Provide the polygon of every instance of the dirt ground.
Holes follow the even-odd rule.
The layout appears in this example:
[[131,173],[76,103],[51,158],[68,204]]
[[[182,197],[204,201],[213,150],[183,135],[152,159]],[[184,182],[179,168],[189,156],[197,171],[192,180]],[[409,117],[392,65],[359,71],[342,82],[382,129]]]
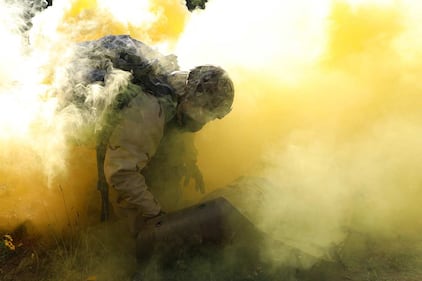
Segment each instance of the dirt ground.
[[[140,280],[191,280],[284,281],[422,281],[422,255],[417,243],[397,237],[393,240],[377,239],[361,233],[351,233],[345,241],[333,250],[331,260],[320,260],[310,268],[302,269],[265,263],[257,259],[252,261],[232,261],[222,266],[218,251],[204,255],[184,257],[163,267],[156,266],[142,271],[134,259],[134,240],[124,238],[125,231],[120,222],[112,222],[93,227],[71,235],[64,234],[60,241],[48,241],[45,237],[28,234],[23,226],[10,234],[2,233],[3,241],[0,247],[0,281],[78,280],[97,281],[132,280],[134,272],[139,271]],[[6,244],[7,240],[13,244]]]

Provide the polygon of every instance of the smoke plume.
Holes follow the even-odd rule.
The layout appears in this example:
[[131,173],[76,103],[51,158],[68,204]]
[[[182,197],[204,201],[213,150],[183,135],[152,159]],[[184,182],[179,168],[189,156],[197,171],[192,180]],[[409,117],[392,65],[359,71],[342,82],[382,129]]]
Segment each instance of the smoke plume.
[[69,90],[85,98],[94,109],[105,103],[115,94],[120,85],[128,82],[129,74],[115,69],[104,87],[75,85],[69,88],[70,77],[77,75],[85,69],[72,69],[72,64],[80,58],[75,45],[86,40],[93,40],[109,34],[128,34],[144,42],[165,50],[174,44],[183,28],[188,11],[178,1],[121,1],[117,4],[113,1],[54,1],[54,5],[46,8],[45,1],[0,1],[1,9],[1,33],[2,49],[0,56],[3,63],[0,67],[0,98],[1,102],[0,119],[1,166],[0,175],[0,229],[11,229],[26,221],[31,221],[40,232],[48,231],[52,228],[61,228],[76,222],[82,223],[90,212],[98,212],[94,206],[100,202],[96,189],[96,161],[92,138],[89,134],[96,121],[98,112],[85,112],[71,105],[63,106],[63,97],[67,97]]
[[[264,204],[253,205],[255,223],[274,238],[289,243],[315,255],[324,256],[331,245],[342,241],[349,231],[354,230],[382,236],[415,238],[422,229],[420,214],[422,148],[420,144],[422,115],[421,74],[422,29],[419,24],[421,5],[418,1],[343,1],[217,0],[209,1],[206,9],[189,14],[179,1],[164,0],[148,1],[111,1],[89,0],[57,1],[45,10],[34,9],[30,26],[20,2],[2,0],[0,4],[0,37],[2,41],[0,75],[0,206],[0,228],[9,228],[29,219],[42,226],[70,220],[69,216],[87,212],[95,196],[84,196],[95,188],[96,176],[94,150],[68,143],[67,135],[82,119],[78,112],[70,110],[58,114],[54,89],[59,89],[66,77],[64,67],[75,54],[70,46],[76,42],[95,39],[108,34],[128,34],[166,52],[176,52],[182,67],[186,69],[204,63],[217,64],[228,70],[235,83],[236,95],[232,112],[225,118],[207,125],[196,137],[200,164],[209,191],[225,186],[241,176],[259,176],[265,178],[271,188]],[[189,195],[198,200],[199,195]]]
[[329,248],[340,243],[352,231],[370,233],[378,237],[404,237],[415,240],[421,229],[418,205],[422,190],[419,168],[422,160],[420,137],[421,100],[419,76],[420,70],[420,28],[417,22],[421,5],[414,1],[317,1],[263,1],[258,3],[254,1],[223,1],[213,0],[203,12],[193,15],[178,45],[183,63],[189,65],[194,62],[218,63],[227,68],[234,78],[237,96],[232,113],[223,120],[209,125],[197,137],[201,164],[209,189],[218,188],[243,175],[258,175],[268,180],[272,190],[266,195],[268,200],[247,207],[255,223],[274,238],[287,242],[317,256],[326,256]]

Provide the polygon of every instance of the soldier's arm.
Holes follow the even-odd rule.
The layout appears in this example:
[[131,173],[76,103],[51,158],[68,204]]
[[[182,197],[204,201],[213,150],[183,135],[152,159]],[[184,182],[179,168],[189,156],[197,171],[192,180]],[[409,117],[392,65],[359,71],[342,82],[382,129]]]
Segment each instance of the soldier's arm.
[[164,119],[164,115],[157,99],[147,94],[141,92],[131,100],[127,107],[122,109],[120,120],[116,125],[109,139],[104,162],[104,170],[108,183],[117,191],[120,202],[127,203],[129,207],[138,208],[144,215],[154,215],[160,212],[160,207],[149,190],[142,173],[145,166],[154,155],[163,135]]

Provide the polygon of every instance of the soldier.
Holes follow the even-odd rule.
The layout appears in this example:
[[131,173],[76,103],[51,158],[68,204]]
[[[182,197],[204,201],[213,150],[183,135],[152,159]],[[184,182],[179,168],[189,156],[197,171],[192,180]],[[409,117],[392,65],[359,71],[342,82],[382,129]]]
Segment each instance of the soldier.
[[[110,68],[112,67],[131,72],[132,77],[127,86],[120,90],[118,107],[118,114],[111,115],[113,124],[101,138],[104,150],[98,154],[104,154],[104,166],[99,167],[99,178],[103,171],[108,185],[112,187],[111,198],[115,213],[129,218],[133,234],[145,220],[159,215],[164,211],[146,182],[145,173],[149,174],[150,182],[161,184],[159,180],[153,181],[152,177],[163,177],[174,172],[173,182],[182,176],[186,178],[193,177],[196,181],[198,189],[203,190],[202,177],[197,169],[195,155],[186,157],[181,155],[182,160],[170,161],[165,158],[168,141],[168,136],[173,136],[175,132],[197,132],[207,123],[215,119],[220,119],[230,112],[234,96],[233,84],[226,71],[219,67],[210,65],[198,66],[189,71],[180,71],[174,56],[163,56],[142,43],[128,36],[107,36],[99,40],[82,43],[80,53],[95,60],[95,69],[79,72],[81,79],[92,83],[104,81]],[[156,187],[162,193],[174,194],[174,191],[162,187]],[[161,145],[160,154],[157,161],[154,156]],[[173,196],[167,196],[167,200],[178,200]],[[85,56],[82,61],[86,62]]]

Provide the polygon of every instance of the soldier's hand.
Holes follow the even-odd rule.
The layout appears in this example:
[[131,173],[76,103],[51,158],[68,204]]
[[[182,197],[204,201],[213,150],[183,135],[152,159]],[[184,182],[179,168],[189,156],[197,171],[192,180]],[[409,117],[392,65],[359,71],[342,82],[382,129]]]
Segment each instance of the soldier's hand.
[[203,179],[202,174],[200,170],[196,164],[193,165],[186,169],[186,172],[184,180],[184,185],[187,186],[188,186],[192,178],[195,182],[195,187],[197,191],[201,193],[205,193],[205,185]]

